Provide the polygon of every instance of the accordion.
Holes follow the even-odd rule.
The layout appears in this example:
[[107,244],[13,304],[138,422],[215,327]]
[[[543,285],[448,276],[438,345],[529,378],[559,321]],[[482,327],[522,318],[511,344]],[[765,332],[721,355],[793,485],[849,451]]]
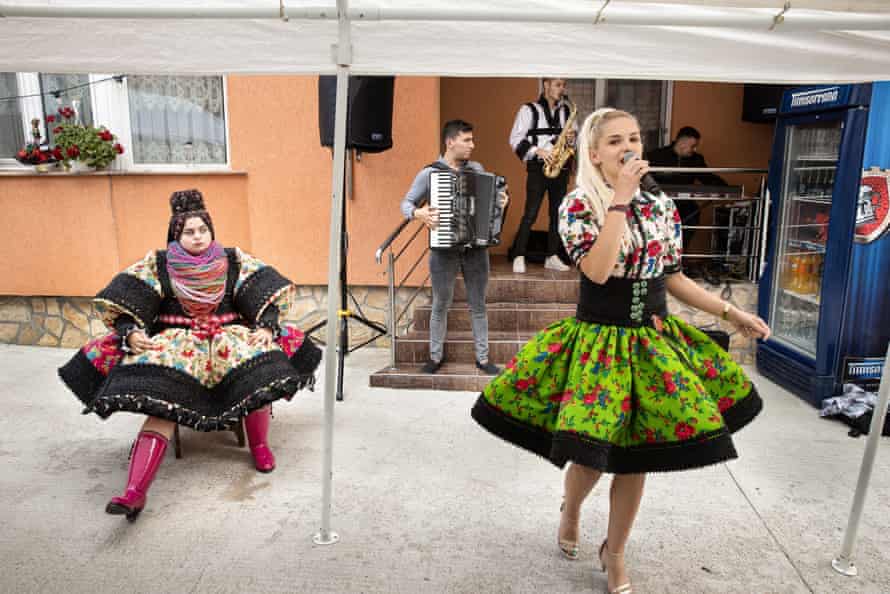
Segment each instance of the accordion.
[[459,171],[443,170],[430,172],[430,206],[438,210],[439,220],[438,226],[430,231],[430,248],[486,247],[499,245],[506,208],[501,208],[499,195],[506,187],[505,178],[493,174],[463,169]]

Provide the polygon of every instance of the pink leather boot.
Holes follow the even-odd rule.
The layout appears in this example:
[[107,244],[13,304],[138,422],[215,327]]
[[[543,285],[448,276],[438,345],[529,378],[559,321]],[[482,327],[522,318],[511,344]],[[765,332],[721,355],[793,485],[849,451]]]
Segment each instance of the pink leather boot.
[[268,446],[267,441],[268,430],[271,417],[271,413],[270,408],[266,407],[255,411],[247,415],[244,421],[249,447],[254,459],[256,469],[260,472],[267,473],[273,471],[275,467],[275,458]]
[[129,468],[128,479],[124,495],[120,497],[113,497],[106,507],[106,513],[117,515],[125,515],[129,521],[135,520],[145,505],[148,490],[162,461],[169,441],[160,434],[148,431],[142,431],[138,436],[132,451]]

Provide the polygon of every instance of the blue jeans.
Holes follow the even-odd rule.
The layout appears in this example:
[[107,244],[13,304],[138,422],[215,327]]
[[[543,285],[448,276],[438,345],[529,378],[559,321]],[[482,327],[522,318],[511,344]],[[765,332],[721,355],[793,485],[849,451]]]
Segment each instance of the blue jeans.
[[443,346],[447,328],[447,314],[453,299],[454,285],[458,270],[462,271],[466,287],[467,298],[471,312],[471,320],[476,360],[483,363],[488,362],[488,324],[485,301],[486,288],[489,275],[489,257],[486,248],[469,248],[458,250],[431,250],[429,263],[431,276],[432,294],[432,309],[430,321],[430,359],[437,362],[443,359]]

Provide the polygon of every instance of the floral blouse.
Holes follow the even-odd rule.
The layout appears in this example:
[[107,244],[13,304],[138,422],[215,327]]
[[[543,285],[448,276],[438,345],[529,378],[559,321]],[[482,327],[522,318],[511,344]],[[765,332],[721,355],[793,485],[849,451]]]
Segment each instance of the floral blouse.
[[[681,271],[682,235],[680,216],[672,200],[663,194],[655,195],[639,191],[629,205],[626,223],[631,230],[632,244],[624,240],[611,276],[622,278],[652,278]],[[592,247],[604,222],[598,220],[584,191],[577,187],[564,198],[559,208],[559,232],[568,254],[577,265]]]

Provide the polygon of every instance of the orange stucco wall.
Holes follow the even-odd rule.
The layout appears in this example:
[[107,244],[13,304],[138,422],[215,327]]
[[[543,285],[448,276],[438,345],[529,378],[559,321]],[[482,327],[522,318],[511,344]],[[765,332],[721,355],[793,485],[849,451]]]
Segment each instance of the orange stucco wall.
[[[353,163],[354,190],[352,199],[346,204],[350,243],[348,267],[349,284],[381,285],[386,283],[385,266],[374,263],[374,252],[403,219],[400,210],[400,202],[418,171],[436,158],[439,153],[439,141],[440,83],[438,78],[396,78],[393,138],[395,147],[383,153],[363,155],[361,161]],[[428,235],[422,232],[398,261],[396,270],[399,277],[406,273],[428,244]],[[411,278],[419,283],[426,277],[426,263],[424,260]]]
[[[442,120],[461,117],[475,125],[476,148],[473,156],[487,168],[507,177],[511,189],[512,203],[502,237],[502,245],[495,249],[494,253],[504,253],[512,242],[519,225],[525,201],[525,170],[508,145],[507,139],[516,111],[521,104],[536,98],[539,92],[538,79],[520,78],[442,78]],[[671,128],[672,136],[680,127],[688,125],[698,128],[703,136],[700,150],[711,167],[746,167],[767,168],[773,136],[773,125],[741,122],[743,84],[675,82],[674,86]],[[757,193],[760,175],[736,175],[722,176],[731,184],[745,184],[746,192]],[[546,208],[542,206],[535,229],[547,229]]]
[[[286,274],[300,284],[327,284],[332,168],[331,150],[320,146],[318,128],[317,77],[265,77],[230,77],[229,82],[229,107],[233,168],[248,171],[247,188],[251,240],[256,254],[282,268]],[[395,85],[393,129],[394,147],[384,153],[363,155],[360,162],[354,162],[352,199],[347,203],[347,217],[350,240],[348,268],[350,285],[381,284],[385,281],[373,259],[374,251],[401,219],[399,202],[419,167],[433,158],[437,151],[439,98],[438,78],[398,78]]]
[[[743,122],[741,118],[743,98],[743,84],[688,82],[675,82],[674,87],[671,127],[671,138],[682,126],[694,126],[702,135],[698,149],[710,167],[736,167],[767,168],[771,151],[774,129],[772,124]],[[723,178],[730,184],[743,184],[747,195],[759,194],[761,180],[766,174],[722,174]],[[710,249],[710,234],[698,232],[687,249],[691,253],[707,253]],[[712,204],[702,203],[700,225],[714,224]]]
[[159,199],[187,186],[200,188],[205,197],[205,203],[211,214],[218,239],[226,245],[237,245],[246,250],[252,249],[248,223],[245,176],[200,176],[179,178],[169,177],[154,179],[143,176],[123,176],[114,178],[112,199],[113,209],[113,223],[119,256],[119,266],[124,266],[144,256],[148,250],[164,245],[169,217],[169,205],[167,200]]
[[244,176],[188,176],[54,175],[45,177],[0,177],[0,207],[6,215],[4,225],[6,231],[0,237],[0,294],[78,296],[95,294],[119,270],[145,255],[152,248],[163,247],[169,218],[167,198],[173,190],[196,186],[202,189],[222,242],[251,247],[247,223],[247,209]]
[[[327,255],[331,197],[331,153],[318,145],[317,77],[267,76],[234,76],[227,78],[231,166],[239,175],[108,175],[0,177],[0,208],[4,214],[4,232],[0,236],[0,295],[91,295],[121,269],[151,249],[163,246],[168,216],[167,198],[172,190],[195,186],[203,190],[221,242],[240,245],[279,268],[301,285],[327,284]],[[514,237],[524,207],[525,170],[508,145],[508,134],[518,106],[538,95],[538,79],[401,77],[396,80],[392,151],[366,156],[354,164],[353,198],[348,202],[349,282],[356,285],[384,284],[384,267],[373,262],[374,250],[400,221],[399,202],[419,169],[438,155],[441,123],[459,117],[475,123],[477,147],[474,156],[489,169],[507,177],[513,198],[500,247],[492,251],[504,254]],[[672,133],[685,124],[697,127],[704,134],[701,150],[712,166],[767,166],[773,126],[740,122],[743,85],[677,82],[674,87]],[[412,264],[426,243],[423,234],[400,262],[403,272]],[[727,175],[728,180],[755,189],[754,179]],[[421,280],[427,269],[422,263],[413,279]],[[544,228],[547,220],[542,211],[536,228]]]
[[[508,209],[500,246],[493,249],[492,253],[506,253],[518,229],[523,212],[525,191],[525,168],[510,148],[508,139],[517,110],[521,104],[535,99],[539,93],[537,79],[525,78],[442,78],[441,121],[459,118],[473,123],[476,146],[472,159],[478,161],[488,170],[505,176],[508,182],[512,202]],[[546,228],[546,209],[542,207],[536,228]]]
[[95,292],[96,280],[118,267],[117,240],[113,223],[113,206],[109,195],[107,178],[99,177],[68,178],[60,177],[0,178],[0,212],[4,212],[0,242],[0,293],[16,295],[84,295]]
[[[774,132],[774,124],[742,122],[743,84],[724,83],[676,82],[674,86],[671,128],[671,137],[683,126],[693,126],[703,134],[698,151],[706,158],[707,165],[714,167],[738,167],[767,168],[769,160]],[[744,184],[747,193],[756,193],[759,189],[760,175],[737,175],[722,175],[730,184]]]
[[[168,197],[173,190],[191,187],[202,189],[221,243],[242,246],[272,264],[300,284],[326,284],[331,194],[331,152],[318,144],[317,77],[261,77],[235,76],[227,78],[231,163],[234,175],[61,175],[0,177],[0,209],[6,214],[0,238],[0,295],[48,295],[77,296],[94,294],[123,267],[164,244],[169,213]],[[374,249],[400,221],[398,203],[418,168],[437,154],[439,118],[439,82],[437,78],[401,78],[397,79],[393,150],[377,155],[366,155],[355,166],[354,200],[349,203],[350,255],[349,284],[382,284],[385,280],[373,259]]]

